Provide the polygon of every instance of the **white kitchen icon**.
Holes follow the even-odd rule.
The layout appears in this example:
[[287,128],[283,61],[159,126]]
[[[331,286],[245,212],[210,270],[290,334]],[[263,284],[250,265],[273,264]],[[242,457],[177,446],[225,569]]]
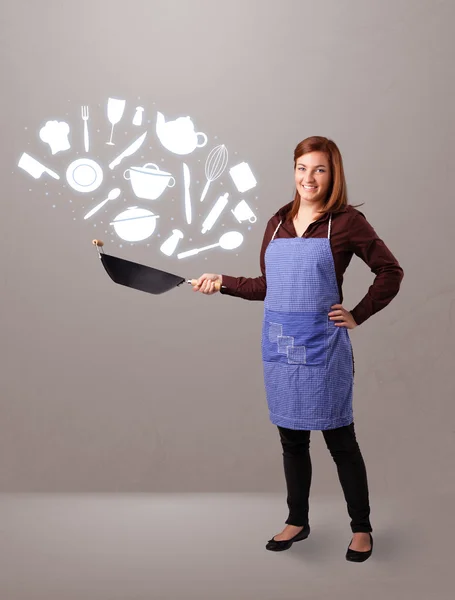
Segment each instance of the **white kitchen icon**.
[[103,173],[101,167],[94,160],[86,158],[74,160],[68,167],[66,173],[66,178],[69,186],[75,190],[84,193],[92,192],[100,186],[103,180]]
[[241,200],[236,206],[235,208],[231,210],[232,213],[239,223],[247,220],[251,223],[255,223],[257,220],[257,218],[245,200]]
[[61,151],[68,150],[71,146],[68,140],[68,137],[70,130],[68,123],[54,120],[55,121],[47,121],[45,125],[40,129],[39,136],[41,140],[49,145],[53,155]]
[[52,177],[58,180],[60,177],[57,173],[48,168],[43,165],[38,161],[28,154],[24,152],[21,156],[18,163],[19,167],[24,170],[36,179],[40,178],[43,173],[46,172]]
[[132,242],[144,240],[151,236],[155,230],[156,226],[156,220],[159,216],[148,210],[133,206],[116,216],[110,224],[113,225],[118,236],[123,240]]
[[183,155],[190,154],[196,149],[206,145],[208,139],[205,133],[200,132],[196,132],[192,121],[189,116],[177,118],[176,120],[166,122],[163,113],[157,112],[156,133],[162,145],[168,150],[176,154]]
[[111,129],[110,140],[105,144],[110,145],[116,145],[112,142],[112,138],[115,124],[117,124],[121,119],[125,110],[126,100],[108,97],[107,113],[108,119],[112,126]]
[[224,209],[228,202],[228,198],[229,194],[225,193],[224,195],[220,196],[203,223],[201,232],[204,234],[211,229],[218,218]]
[[177,229],[174,229],[171,235],[160,247],[161,252],[168,256],[172,255],[176,249],[179,242],[184,236],[183,232]]
[[246,162],[243,162],[233,167],[229,171],[231,177],[239,192],[243,193],[244,192],[256,186],[257,182],[249,166]]
[[139,106],[135,108],[137,109],[136,110],[132,123],[133,125],[138,126],[142,125],[143,116],[144,108],[140,106]]
[[125,170],[124,174],[124,178],[131,181],[132,189],[137,198],[152,200],[158,199],[167,187],[174,187],[175,183],[175,178],[168,172],[160,170],[156,164],[152,163],[147,163],[143,166],[133,166]]

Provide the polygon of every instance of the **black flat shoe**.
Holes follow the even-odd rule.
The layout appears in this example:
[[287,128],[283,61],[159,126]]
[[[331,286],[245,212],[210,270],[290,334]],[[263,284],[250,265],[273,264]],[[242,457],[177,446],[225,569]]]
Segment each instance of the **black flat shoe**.
[[[366,551],[359,551],[353,550],[348,547],[346,554],[346,560],[353,562],[362,562],[366,560],[371,556],[373,547],[373,539],[371,533],[369,533],[370,538],[371,546],[370,550]],[[351,541],[349,545],[352,543],[352,538]]]
[[305,539],[309,536],[310,532],[310,526],[308,525],[292,538],[288,540],[278,541],[273,539],[269,540],[266,546],[266,550],[277,551],[281,551],[286,550],[290,548],[294,542],[300,541]]

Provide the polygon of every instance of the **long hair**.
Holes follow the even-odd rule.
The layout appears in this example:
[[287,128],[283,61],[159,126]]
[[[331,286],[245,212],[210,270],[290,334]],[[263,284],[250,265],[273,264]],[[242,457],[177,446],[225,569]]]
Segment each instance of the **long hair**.
[[[309,152],[318,151],[325,153],[329,162],[331,176],[331,180],[325,202],[319,213],[324,214],[328,212],[338,212],[348,205],[348,201],[347,188],[341,154],[336,144],[331,140],[325,137],[319,136],[312,136],[305,139],[298,144],[294,151],[294,169],[295,171],[297,161],[301,156]],[[300,203],[300,195],[296,189],[292,207],[286,219],[291,220],[298,214]]]

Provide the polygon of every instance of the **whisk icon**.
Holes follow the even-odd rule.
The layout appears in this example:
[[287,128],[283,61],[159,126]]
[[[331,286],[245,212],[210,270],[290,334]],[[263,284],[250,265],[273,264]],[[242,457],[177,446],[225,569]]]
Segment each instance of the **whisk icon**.
[[203,201],[208,191],[211,182],[217,179],[224,171],[227,165],[228,159],[228,152],[226,146],[223,144],[217,146],[212,149],[207,158],[205,166],[205,173],[207,181],[201,196],[200,201]]

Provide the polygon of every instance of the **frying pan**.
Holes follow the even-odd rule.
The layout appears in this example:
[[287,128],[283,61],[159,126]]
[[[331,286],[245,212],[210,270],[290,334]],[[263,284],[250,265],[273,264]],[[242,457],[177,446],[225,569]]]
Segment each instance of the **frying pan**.
[[[115,283],[156,295],[164,293],[180,285],[185,282],[194,286],[198,283],[196,279],[188,280],[180,276],[114,256],[106,254],[103,249],[104,243],[100,240],[95,239],[92,242],[97,248],[99,256],[104,267],[109,276]],[[215,284],[216,291],[220,291],[221,285],[218,280]]]

